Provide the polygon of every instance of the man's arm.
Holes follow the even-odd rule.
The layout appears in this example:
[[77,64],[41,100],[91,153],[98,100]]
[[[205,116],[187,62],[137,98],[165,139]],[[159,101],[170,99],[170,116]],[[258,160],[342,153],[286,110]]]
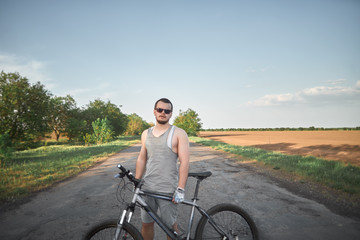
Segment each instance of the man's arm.
[[146,168],[147,156],[147,152],[145,143],[147,135],[148,130],[146,130],[142,133],[141,140],[141,149],[138,158],[136,162],[136,171],[135,176],[137,179],[141,179],[142,178]]
[[179,171],[179,176],[178,187],[185,189],[186,184],[188,176],[189,166],[189,160],[190,156],[189,143],[188,137],[185,131],[181,129],[179,129],[178,142],[178,156],[180,164]]

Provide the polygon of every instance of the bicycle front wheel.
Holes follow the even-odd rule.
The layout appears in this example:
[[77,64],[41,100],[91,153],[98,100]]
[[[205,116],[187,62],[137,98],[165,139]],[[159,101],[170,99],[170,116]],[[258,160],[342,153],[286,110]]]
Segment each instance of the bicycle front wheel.
[[[102,223],[92,228],[86,235],[84,239],[85,240],[110,240],[114,239],[115,234],[117,227],[117,220],[111,220]],[[126,222],[123,224],[121,236],[119,236],[118,240],[143,240],[143,239],[139,231],[132,225]]]
[[[220,228],[228,235],[230,240],[244,240],[258,240],[258,232],[255,224],[248,214],[238,206],[231,204],[220,204],[213,207],[206,212]],[[224,236],[217,231],[215,229],[209,222],[207,217],[203,216],[200,220],[196,230],[196,240],[215,239],[227,239],[229,238],[224,238]]]

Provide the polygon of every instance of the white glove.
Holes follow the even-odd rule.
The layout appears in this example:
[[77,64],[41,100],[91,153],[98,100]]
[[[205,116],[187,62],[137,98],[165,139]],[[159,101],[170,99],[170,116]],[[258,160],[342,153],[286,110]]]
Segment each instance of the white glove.
[[173,201],[176,203],[180,203],[184,201],[185,194],[185,190],[182,188],[178,187],[174,193],[173,197]]

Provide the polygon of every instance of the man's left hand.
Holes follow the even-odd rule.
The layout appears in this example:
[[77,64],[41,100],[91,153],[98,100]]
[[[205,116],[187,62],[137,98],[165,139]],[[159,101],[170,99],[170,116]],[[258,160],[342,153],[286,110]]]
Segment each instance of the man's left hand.
[[176,203],[180,203],[184,201],[185,195],[185,190],[182,188],[178,187],[174,193],[173,198],[173,202]]

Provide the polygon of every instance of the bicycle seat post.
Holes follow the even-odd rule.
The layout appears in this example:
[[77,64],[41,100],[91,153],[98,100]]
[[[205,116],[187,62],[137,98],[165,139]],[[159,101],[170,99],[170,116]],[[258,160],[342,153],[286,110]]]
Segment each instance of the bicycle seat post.
[[194,196],[192,200],[198,200],[198,197],[197,199],[198,195],[200,182],[203,180],[201,179],[197,179],[196,187],[194,192]]
[[193,173],[189,173],[188,176],[196,178],[197,180],[196,186],[193,199],[191,200],[195,201],[193,200],[198,200],[197,198],[199,190],[199,186],[201,181],[212,175],[212,173],[208,171],[208,172]]

